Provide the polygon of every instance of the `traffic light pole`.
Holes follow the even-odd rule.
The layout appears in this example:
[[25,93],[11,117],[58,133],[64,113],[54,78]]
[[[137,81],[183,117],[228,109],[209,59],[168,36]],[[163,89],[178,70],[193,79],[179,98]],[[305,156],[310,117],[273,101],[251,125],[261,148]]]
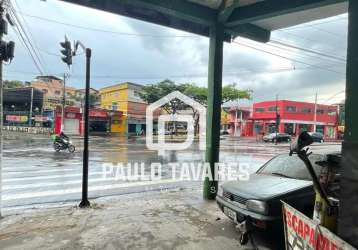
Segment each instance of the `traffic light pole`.
[[[2,212],[1,214],[2,206],[2,168],[3,148],[3,100],[3,63],[2,56],[1,54],[0,63],[0,219],[2,216]],[[0,5],[0,20],[3,20],[4,11],[3,7],[3,3],[1,0]],[[2,42],[3,34],[4,36],[3,29],[0,33],[0,42]]]
[[65,109],[66,101],[66,80],[67,76],[65,72],[63,78],[63,95],[62,106],[61,123],[61,132],[63,132],[64,128]]
[[83,166],[82,189],[82,200],[78,206],[82,208],[89,207],[90,203],[88,199],[88,171],[89,153],[88,149],[89,137],[89,106],[90,84],[90,73],[91,53],[91,49],[87,48],[86,49],[86,82],[85,97],[84,120],[84,139],[83,162]]

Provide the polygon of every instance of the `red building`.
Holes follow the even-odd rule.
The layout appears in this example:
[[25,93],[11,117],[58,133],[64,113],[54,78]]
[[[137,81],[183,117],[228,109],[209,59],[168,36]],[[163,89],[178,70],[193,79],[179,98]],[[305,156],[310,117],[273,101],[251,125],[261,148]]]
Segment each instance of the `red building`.
[[[63,127],[61,128],[62,121],[61,123],[62,117],[62,109],[59,107],[55,112],[55,120],[54,129],[55,133],[60,133],[62,129],[67,134],[74,135],[78,135],[83,134],[83,114],[81,108],[77,107],[65,107]],[[89,129],[90,133],[105,133],[110,132],[111,128],[110,124],[115,121],[114,117],[122,117],[122,113],[118,111],[114,111],[108,112],[107,110],[96,108],[91,108],[89,111]]]
[[230,135],[237,136],[251,136],[253,133],[253,122],[250,118],[251,113],[251,109],[252,108],[243,106],[244,107],[235,106],[237,107],[231,107],[228,112],[229,112],[230,116],[229,117],[229,131]]
[[275,132],[276,126],[276,105],[280,118],[279,133],[287,133],[293,135],[298,135],[300,132],[305,131],[313,132],[315,130],[323,134],[327,138],[336,138],[337,134],[338,116],[338,111],[336,106],[319,104],[315,105],[314,103],[300,102],[284,100],[276,101],[266,101],[253,104],[253,112],[250,119],[253,121],[253,135],[256,135],[260,133],[271,133]]

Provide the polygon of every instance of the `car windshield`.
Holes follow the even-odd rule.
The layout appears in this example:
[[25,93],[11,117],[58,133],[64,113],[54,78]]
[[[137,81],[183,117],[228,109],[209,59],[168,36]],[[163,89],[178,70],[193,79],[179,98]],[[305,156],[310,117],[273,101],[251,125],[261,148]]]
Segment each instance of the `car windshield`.
[[[282,154],[272,159],[263,166],[257,173],[260,174],[267,174],[281,176],[285,177],[290,178],[305,180],[310,180],[312,179],[307,169],[302,160],[299,159],[297,155],[290,156],[287,154]],[[312,154],[309,158],[315,170],[316,174],[320,172],[321,167],[315,163],[324,160],[324,155]]]

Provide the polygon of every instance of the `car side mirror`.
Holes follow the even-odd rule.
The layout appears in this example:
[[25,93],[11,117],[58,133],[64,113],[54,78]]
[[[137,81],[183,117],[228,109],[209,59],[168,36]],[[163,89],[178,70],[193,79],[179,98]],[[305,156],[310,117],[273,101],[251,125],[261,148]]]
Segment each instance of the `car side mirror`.
[[294,153],[300,152],[303,148],[312,144],[313,143],[313,139],[310,134],[306,131],[305,131],[301,133],[296,140],[291,143],[290,148],[290,155],[292,155]]

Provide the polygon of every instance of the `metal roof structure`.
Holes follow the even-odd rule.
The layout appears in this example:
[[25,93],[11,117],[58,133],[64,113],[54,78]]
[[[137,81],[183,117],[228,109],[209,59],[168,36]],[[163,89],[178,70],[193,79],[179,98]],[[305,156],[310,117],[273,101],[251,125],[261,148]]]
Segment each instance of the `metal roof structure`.
[[225,41],[229,42],[235,37],[240,36],[262,42],[269,42],[271,31],[299,24],[340,14],[347,12],[348,6],[348,0],[62,0],[64,1],[113,13],[161,25],[204,36],[209,36],[209,27],[214,23],[219,22],[225,25]]

